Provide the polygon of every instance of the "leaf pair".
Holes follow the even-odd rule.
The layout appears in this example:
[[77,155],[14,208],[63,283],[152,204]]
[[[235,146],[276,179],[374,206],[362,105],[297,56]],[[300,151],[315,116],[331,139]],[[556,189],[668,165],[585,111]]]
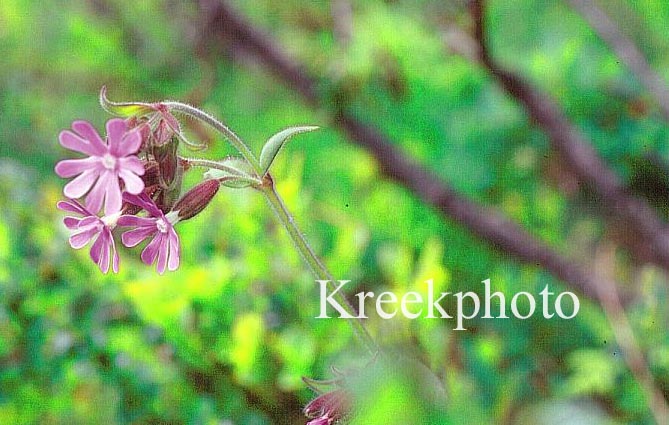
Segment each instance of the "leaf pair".
[[313,131],[320,127],[314,126],[300,126],[298,127],[291,127],[281,131],[269,138],[263,147],[260,155],[259,164],[262,172],[260,177],[257,175],[248,161],[242,158],[233,157],[229,157],[217,163],[217,167],[211,169],[205,173],[205,178],[210,179],[219,179],[223,185],[235,188],[241,188],[251,186],[256,186],[261,184],[261,176],[265,176],[279,152],[286,143],[293,135]]

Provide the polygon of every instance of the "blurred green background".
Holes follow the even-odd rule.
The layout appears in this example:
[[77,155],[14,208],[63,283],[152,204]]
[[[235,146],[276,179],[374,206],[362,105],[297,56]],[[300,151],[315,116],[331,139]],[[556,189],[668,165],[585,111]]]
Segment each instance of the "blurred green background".
[[[123,250],[119,275],[102,275],[88,257],[88,249],[72,251],[56,205],[65,182],[54,174],[53,165],[70,154],[58,145],[58,133],[76,119],[87,119],[101,130],[107,117],[96,102],[100,87],[107,84],[109,99],[121,101],[174,99],[193,103],[218,116],[258,151],[264,140],[285,126],[319,124],[323,130],[294,138],[276,161],[273,172],[277,186],[304,233],[336,277],[353,281],[350,293],[364,290],[407,292],[432,277],[439,291],[482,290],[481,280],[490,278],[497,291],[537,293],[548,283],[555,292],[569,289],[539,267],[524,265],[473,236],[467,229],[437,214],[406,189],[384,179],[374,159],[333,128],[326,109],[313,109],[244,52],[209,49],[202,41],[202,18],[197,2],[146,0],[1,0],[0,5],[0,377],[0,423],[15,424],[259,424],[307,422],[299,410],[313,397],[300,377],[329,378],[331,365],[354,363],[363,355],[345,321],[318,319],[317,286],[261,196],[251,191],[223,189],[205,213],[177,227],[184,247],[179,271],[160,276],[139,261],[139,250]],[[355,115],[390,137],[406,153],[469,198],[498,209],[565,256],[590,266],[599,247],[617,243],[599,201],[584,191],[562,189],[560,166],[544,135],[481,67],[468,58],[467,33],[472,27],[464,0],[247,1],[231,4],[317,77],[323,92],[342,94]],[[383,345],[408,353],[442,379],[449,397],[437,419],[415,413],[428,408],[417,387],[399,379],[365,390],[364,423],[653,424],[645,392],[626,365],[601,306],[581,296],[581,312],[576,319],[474,320],[460,333],[449,320],[368,320],[371,331]],[[625,182],[657,178],[643,167],[651,157],[661,176],[666,176],[667,129],[650,96],[580,16],[559,0],[492,0],[488,10],[491,50],[498,60],[552,95]],[[669,315],[666,274],[617,249],[612,274],[633,288],[637,298],[626,312],[659,391],[669,395]],[[669,2],[612,0],[602,4],[623,26],[662,76],[669,70]],[[232,152],[224,142],[190,124],[192,138],[212,138],[206,157],[219,158]],[[645,193],[661,215],[667,215],[667,200],[658,192]],[[189,185],[202,176],[194,170]]]

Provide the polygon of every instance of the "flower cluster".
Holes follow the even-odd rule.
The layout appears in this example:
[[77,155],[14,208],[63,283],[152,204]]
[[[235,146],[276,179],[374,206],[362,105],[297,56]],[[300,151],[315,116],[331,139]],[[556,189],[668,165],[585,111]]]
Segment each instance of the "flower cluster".
[[73,178],[63,189],[66,200],[57,203],[58,208],[70,214],[64,218],[64,224],[71,232],[69,242],[73,249],[79,249],[90,243],[90,256],[104,274],[111,268],[116,273],[119,268],[119,258],[113,233],[117,227],[127,228],[121,235],[121,243],[127,247],[133,247],[150,238],[141,255],[142,261],[149,265],[156,263],[157,270],[161,275],[167,269],[171,271],[178,269],[180,257],[180,242],[174,227],[178,222],[191,218],[203,210],[219,189],[220,183],[217,179],[203,181],[182,196],[182,176],[188,164],[177,155],[180,133],[178,122],[162,104],[146,104],[140,112],[126,119],[114,118],[106,123],[106,138],[102,138],[90,123],[76,120],[72,125],[72,129],[61,132],[59,139],[61,146],[86,156],[82,158],[61,160],[54,169],[61,178]]

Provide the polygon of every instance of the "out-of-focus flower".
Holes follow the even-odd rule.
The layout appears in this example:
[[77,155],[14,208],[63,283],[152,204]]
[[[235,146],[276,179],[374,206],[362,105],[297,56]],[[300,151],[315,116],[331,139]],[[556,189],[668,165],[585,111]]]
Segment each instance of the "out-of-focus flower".
[[332,419],[325,417],[321,417],[310,421],[305,425],[328,425],[332,424],[333,419]]
[[60,210],[76,214],[80,217],[68,216],[64,217],[64,225],[73,232],[68,240],[72,248],[79,249],[85,246],[92,240],[94,240],[90,250],[90,255],[92,259],[98,266],[103,273],[108,273],[111,259],[113,273],[117,273],[119,268],[119,258],[112,235],[112,231],[121,213],[116,213],[112,215],[101,218],[93,214],[75,200],[60,201],[57,205]]
[[311,419],[306,425],[330,425],[343,418],[349,413],[350,407],[350,402],[348,394],[343,389],[337,389],[320,395],[311,401],[304,409],[304,414]]
[[105,215],[110,215],[120,211],[122,203],[122,195],[119,179],[123,180],[126,192],[132,194],[140,194],[144,188],[144,183],[139,176],[144,175],[144,165],[135,155],[141,144],[141,137],[138,131],[129,131],[123,119],[112,119],[107,122],[107,140],[103,141],[91,124],[85,121],[75,121],[72,125],[73,132],[66,130],[59,135],[60,144],[65,148],[85,154],[89,158],[73,159],[60,161],[54,169],[60,177],[68,178],[78,176],[64,187],[64,193],[68,198],[75,199],[86,195],[86,209],[93,214],[97,214],[102,208],[103,202]]
[[178,236],[174,229],[174,224],[180,220],[178,216],[174,211],[164,215],[146,193],[136,194],[124,193],[123,197],[126,202],[140,207],[148,213],[150,217],[143,217],[132,215],[123,215],[118,220],[118,226],[136,227],[122,234],[121,239],[125,247],[134,247],[149,237],[153,237],[141,253],[141,259],[145,264],[150,265],[157,261],[157,272],[163,274],[166,268],[173,272],[179,265],[180,248]]

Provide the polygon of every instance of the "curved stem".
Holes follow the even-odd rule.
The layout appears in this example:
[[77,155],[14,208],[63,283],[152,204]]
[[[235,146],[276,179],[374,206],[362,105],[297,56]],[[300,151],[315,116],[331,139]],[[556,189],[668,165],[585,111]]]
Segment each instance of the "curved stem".
[[[260,189],[264,195],[277,216],[289,234],[296,248],[302,257],[318,280],[326,280],[331,285],[336,285],[334,278],[329,272],[325,266],[318,258],[296,225],[293,217],[289,212],[276,190],[270,177]],[[369,351],[373,354],[379,353],[379,347],[369,333],[355,310],[340,290],[333,295],[347,312],[347,313],[354,317],[350,322],[353,329]]]
[[[276,190],[270,176],[264,172],[258,160],[247,145],[236,134],[220,121],[205,112],[187,104],[171,101],[163,102],[170,110],[182,113],[197,119],[207,124],[224,135],[248,162],[262,181],[256,188],[262,192],[275,213],[277,217],[289,234],[294,245],[317,279],[328,281],[330,285],[335,285],[335,280],[324,265],[318,258],[296,225],[293,217],[289,212]],[[368,350],[375,355],[379,352],[379,347],[369,333],[355,310],[342,293],[337,291],[334,296],[350,316],[355,317],[349,322],[355,333],[362,341]],[[223,169],[221,165],[212,161],[202,160],[188,160],[194,165],[208,166],[212,168]]]
[[187,104],[173,101],[167,101],[162,103],[173,111],[179,112],[197,119],[207,124],[228,138],[231,143],[251,165],[256,173],[260,176],[263,172],[258,160],[246,144],[230,129],[223,123],[207,113]]

